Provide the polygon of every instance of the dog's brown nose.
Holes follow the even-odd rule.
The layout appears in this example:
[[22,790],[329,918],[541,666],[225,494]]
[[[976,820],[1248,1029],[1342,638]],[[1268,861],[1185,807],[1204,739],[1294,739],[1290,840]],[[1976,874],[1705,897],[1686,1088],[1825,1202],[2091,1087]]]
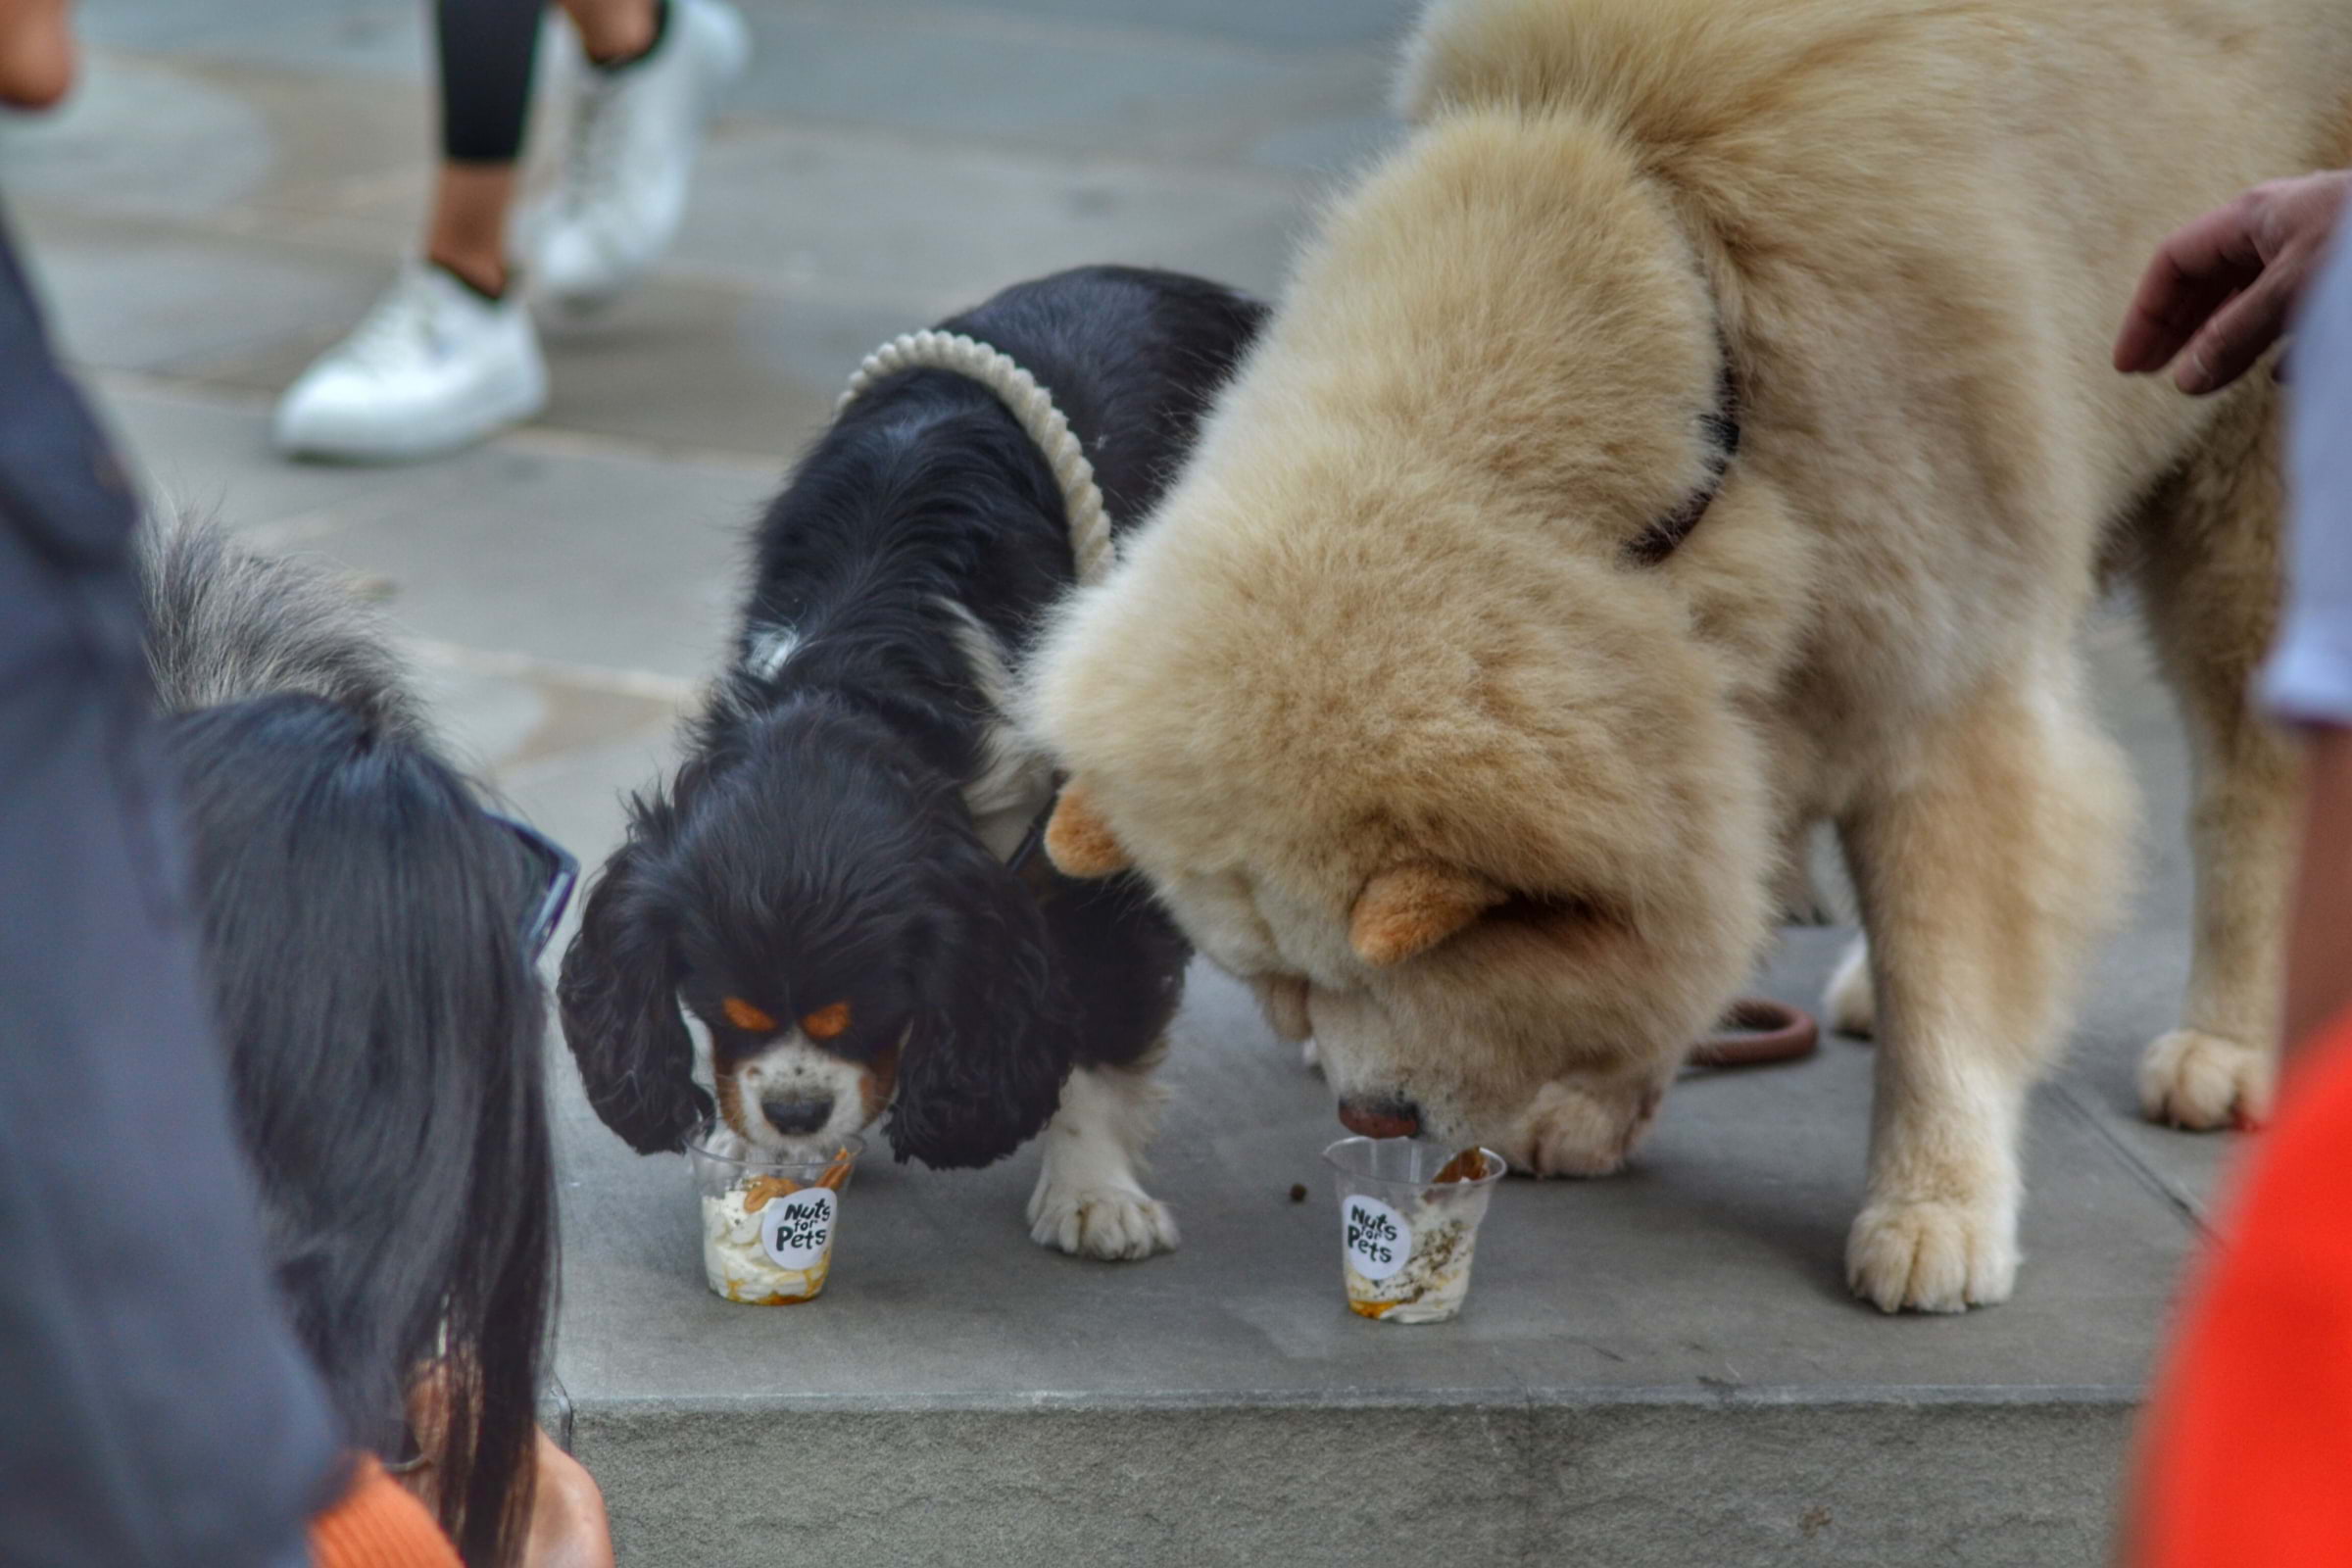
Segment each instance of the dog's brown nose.
[[1370,1138],[1409,1138],[1419,1135],[1421,1114],[1413,1102],[1395,1097],[1372,1099],[1343,1099],[1339,1104],[1338,1117],[1349,1131]]

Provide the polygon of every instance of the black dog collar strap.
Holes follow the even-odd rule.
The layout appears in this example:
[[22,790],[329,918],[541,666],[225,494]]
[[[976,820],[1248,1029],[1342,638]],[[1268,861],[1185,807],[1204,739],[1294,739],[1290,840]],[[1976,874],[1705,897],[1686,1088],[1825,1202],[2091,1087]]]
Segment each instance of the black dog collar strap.
[[1628,554],[1642,566],[1656,565],[1672,555],[1695,529],[1716,497],[1741,441],[1737,383],[1728,345],[1724,347],[1716,407],[1702,416],[1702,426],[1709,440],[1708,477],[1674,513],[1649,526],[1627,545]]

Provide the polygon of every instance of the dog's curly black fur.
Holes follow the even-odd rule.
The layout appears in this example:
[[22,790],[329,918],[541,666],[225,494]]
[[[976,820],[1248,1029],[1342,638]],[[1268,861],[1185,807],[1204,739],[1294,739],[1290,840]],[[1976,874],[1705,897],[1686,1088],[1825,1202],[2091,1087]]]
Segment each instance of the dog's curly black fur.
[[[1126,1066],[1149,1053],[1175,1007],[1187,948],[1139,886],[1066,883],[1045,868],[1013,869],[984,840],[973,808],[1048,787],[1042,762],[1020,752],[1001,706],[1042,612],[1074,578],[1062,496],[1044,456],[991,392],[958,374],[905,371],[874,385],[816,441],[756,529],[753,583],[728,668],[687,736],[690,759],[669,787],[633,800],[628,835],[589,899],[559,986],[565,1032],[600,1116],[640,1152],[674,1151],[713,1115],[681,1005],[709,1029],[714,1077],[757,1056],[815,1009],[841,1004],[852,1024],[823,1048],[863,1074],[869,1121],[896,1081],[889,1134],[898,1156],[945,1167],[987,1164],[1040,1130],[1072,1064]],[[1128,523],[1148,510],[1184,453],[1208,396],[1229,374],[1262,315],[1258,305],[1214,283],[1144,269],[1088,268],[1018,285],[941,324],[1005,351],[1050,388],[1086,449],[1114,521]],[[736,1016],[772,1020],[773,1030],[743,1029]]]

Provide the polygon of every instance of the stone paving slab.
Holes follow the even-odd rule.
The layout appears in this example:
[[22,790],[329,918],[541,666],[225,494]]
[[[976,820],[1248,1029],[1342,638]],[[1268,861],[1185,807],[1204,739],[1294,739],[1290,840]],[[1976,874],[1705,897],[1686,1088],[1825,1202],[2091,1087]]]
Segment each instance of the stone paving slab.
[[[635,1157],[597,1126],[566,1120],[567,1217],[578,1283],[565,1325],[564,1379],[577,1398],[763,1399],[782,1409],[862,1400],[1018,1397],[1045,1391],[1129,1398],[1178,1392],[1197,1398],[1318,1397],[1341,1391],[1405,1400],[1479,1390],[1517,1401],[1549,1390],[1758,1389],[1824,1395],[1936,1386],[2132,1388],[2140,1378],[2168,1278],[2191,1237],[2180,1214],[2064,1097],[2042,1096],[2032,1122],[2024,1286],[2007,1307],[1946,1321],[1883,1317],[1850,1301],[1839,1276],[1844,1229],[1859,1201],[1871,1061],[1866,1049],[1840,1042],[1796,1069],[1698,1077],[1678,1088],[1635,1168],[1608,1182],[1505,1183],[1482,1230],[1472,1300],[1460,1323],[1417,1332],[1354,1319],[1339,1292],[1335,1204],[1317,1152],[1337,1134],[1323,1085],[1268,1037],[1241,989],[1201,967],[1171,1053],[1172,1104],[1154,1154],[1154,1193],[1176,1206],[1187,1243],[1175,1255],[1126,1267],[1072,1260],[1031,1245],[1019,1220],[1035,1154],[978,1173],[934,1173],[868,1157],[848,1197],[828,1294],[805,1312],[749,1311],[709,1296],[700,1279],[699,1228],[682,1157]],[[1790,981],[1813,979],[1819,960],[1786,966]]]
[[672,269],[743,287],[861,300],[927,301],[936,315],[976,301],[1005,281],[1090,262],[1116,261],[1206,271],[1244,287],[1267,291],[1277,282],[1311,181],[1219,165],[1155,162],[1101,151],[1046,163],[997,146],[779,125],[738,127],[713,145],[697,189],[707,217],[679,243]]
[[[1198,969],[1167,1075],[1176,1089],[1152,1182],[1186,1226],[1182,1251],[1137,1265],[1088,1264],[1036,1250],[1018,1224],[1033,1155],[974,1175],[866,1163],[848,1194],[828,1293],[801,1309],[738,1308],[707,1295],[682,1160],[631,1156],[567,1100],[563,1141],[568,1267],[562,1372],[577,1402],[580,1454],[633,1498],[620,1539],[663,1560],[755,1561],[778,1543],[888,1543],[895,1562],[1069,1561],[1342,1562],[1400,1540],[1493,1561],[2090,1563],[2098,1560],[2133,1403],[2192,1226],[2068,1095],[2044,1092],[2033,1113],[2025,1282],[2011,1304],[1958,1319],[1884,1318],[1847,1298],[1838,1278],[1843,1229],[1858,1196],[1869,1064],[1866,1049],[1840,1041],[1802,1068],[1697,1079],[1679,1087],[1635,1169],[1603,1183],[1505,1183],[1484,1229],[1471,1301],[1457,1323],[1421,1329],[1363,1323],[1340,1304],[1333,1203],[1314,1153],[1334,1133],[1324,1090],[1263,1032],[1239,988]],[[1772,990],[1803,998],[1826,968],[1838,934],[1804,933],[1774,973]]]
[[[589,318],[543,318],[554,403],[539,424],[687,449],[754,454],[776,468],[824,418],[849,368],[882,338],[975,303],[1006,282],[1088,262],[1120,261],[1200,271],[1260,292],[1272,290],[1314,180],[1237,163],[1142,159],[1092,142],[1048,156],[968,139],[736,119],[721,128],[703,166],[693,221],[659,277],[613,310]],[[56,122],[0,126],[0,162],[19,212],[42,237],[36,272],[78,362],[271,397],[353,323],[388,281],[423,200],[422,119],[411,84],[177,56],[101,59],[86,95]],[[1281,132],[1304,147],[1354,142],[1386,125],[1352,99],[1334,122],[1303,116]]]
[[789,1421],[741,1402],[581,1413],[577,1432],[587,1461],[646,1502],[615,1530],[623,1560],[732,1564],[868,1556],[922,1568],[1029,1563],[1235,1565],[1438,1562],[1691,1568],[1695,1565],[2055,1565],[2104,1560],[2107,1511],[2082,1501],[2112,1489],[2130,1411],[2104,1398],[2056,1390],[2030,1400],[1974,1399],[1964,1391],[1933,1391],[1917,1398],[1858,1403],[1673,1396],[1508,1403],[1475,1398],[1404,1405],[1336,1399],[1315,1409],[1275,1401],[1214,1406],[1041,1401],[1033,1406],[796,1411]]
[[[1077,145],[1165,156],[1255,152],[1281,166],[1279,133],[1334,113],[1350,119],[1383,97],[1392,50],[1412,14],[1404,0],[1340,5],[1251,5],[1235,0],[1164,8],[1128,0],[1101,8],[1083,0],[1017,0],[1013,3],[752,3],[743,4],[756,51],[729,106],[734,114],[1015,141],[1056,149]],[[122,0],[93,9],[92,36],[125,51],[421,85],[431,67],[422,7],[384,0],[340,0],[323,6],[274,0],[245,8],[157,0]]]

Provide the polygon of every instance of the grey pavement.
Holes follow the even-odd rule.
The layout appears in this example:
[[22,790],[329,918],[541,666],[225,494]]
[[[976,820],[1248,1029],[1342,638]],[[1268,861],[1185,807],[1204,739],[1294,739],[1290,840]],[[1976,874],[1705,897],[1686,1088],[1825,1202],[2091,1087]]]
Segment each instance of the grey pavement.
[[[2142,893],[2099,966],[2067,1067],[2034,1102],[2024,1279],[2012,1303],[1957,1319],[1884,1319],[1845,1297],[1838,1254],[1860,1190],[1871,1054],[1843,1041],[1798,1068],[1696,1078],[1678,1089],[1636,1168],[1602,1184],[1505,1184],[1493,1206],[1465,1317],[1433,1329],[1368,1324],[1343,1311],[1319,1150],[1334,1132],[1324,1092],[1220,975],[1197,970],[1179,1030],[1153,1185],[1181,1213],[1185,1249],[1139,1266],[1077,1262],[1032,1247],[1019,1220],[1035,1155],[970,1175],[869,1162],[857,1176],[827,1295],[798,1310],[732,1307],[705,1292],[682,1162],[635,1157],[595,1122],[557,1049],[566,1265],[559,1361],[579,1452],[606,1486],[624,1563],[727,1563],[862,1555],[889,1562],[1323,1563],[1382,1556],[1507,1563],[2091,1563],[2102,1557],[2133,1402],[2231,1143],[2146,1128],[2131,1109],[2133,1054],[2171,1019],[2186,964],[2183,773],[2170,711],[2120,617],[2092,637],[2110,716],[2140,761],[2149,818]],[[0,124],[0,178],[74,355],[155,484],[271,546],[324,555],[388,600],[461,751],[490,786],[595,863],[617,837],[620,793],[657,776],[675,717],[723,643],[743,527],[867,347],[1026,275],[1084,261],[1158,262],[1270,291],[1315,193],[1383,141],[1386,53],[1404,7],[1289,0],[808,0],[749,6],[761,56],[713,142],[680,248],[644,289],[602,318],[548,328],[556,405],[542,421],[451,462],[397,468],[285,466],[265,448],[270,396],[371,299],[414,231],[425,188],[427,104],[420,0],[88,0],[91,76],[73,110],[50,124]],[[1793,931],[1763,984],[1809,1003],[1846,933]]]

